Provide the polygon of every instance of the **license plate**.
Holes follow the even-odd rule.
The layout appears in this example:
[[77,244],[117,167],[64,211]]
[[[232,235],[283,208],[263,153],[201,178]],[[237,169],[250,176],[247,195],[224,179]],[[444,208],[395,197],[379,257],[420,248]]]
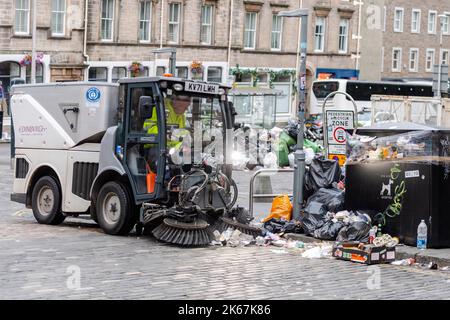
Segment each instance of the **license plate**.
[[190,82],[185,82],[185,91],[192,92],[201,93],[214,94],[218,94],[219,90],[219,85],[213,84],[202,83]]

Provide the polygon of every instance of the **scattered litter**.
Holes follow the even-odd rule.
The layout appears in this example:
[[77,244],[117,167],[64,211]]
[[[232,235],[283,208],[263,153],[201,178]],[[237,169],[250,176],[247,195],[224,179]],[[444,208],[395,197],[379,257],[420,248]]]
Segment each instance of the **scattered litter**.
[[282,249],[271,249],[270,251],[277,254],[286,254],[287,252],[286,250]]
[[450,267],[449,266],[446,266],[439,269],[442,271],[450,271]]
[[291,241],[291,240],[286,243],[286,247],[291,249],[293,248],[302,249],[306,246],[305,245],[302,241]]
[[278,247],[282,247],[286,246],[287,242],[284,240],[280,239],[280,240],[273,241],[272,244],[274,246]]
[[395,237],[394,238],[387,234],[384,234],[383,236],[377,237],[373,240],[373,244],[378,247],[384,246],[389,247],[397,246],[399,242],[399,239]]
[[438,265],[436,263],[432,262],[430,262],[427,266],[428,269],[433,270],[438,270]]
[[221,233],[217,230],[216,229],[213,233],[215,240],[216,241],[220,242]]
[[410,266],[414,264],[415,264],[416,260],[412,258],[407,258],[409,259],[398,260],[391,262],[392,265],[403,266]]
[[259,235],[256,239],[256,245],[259,246],[263,246],[265,245],[265,241],[264,237],[260,236]]
[[224,244],[226,244],[228,240],[229,241],[232,235],[233,231],[233,229],[229,228],[227,230],[223,231],[218,240]]
[[330,257],[331,255],[332,250],[332,246],[326,246],[320,247],[322,246],[319,246],[309,249],[302,253],[302,257],[304,258],[313,259],[323,258]]

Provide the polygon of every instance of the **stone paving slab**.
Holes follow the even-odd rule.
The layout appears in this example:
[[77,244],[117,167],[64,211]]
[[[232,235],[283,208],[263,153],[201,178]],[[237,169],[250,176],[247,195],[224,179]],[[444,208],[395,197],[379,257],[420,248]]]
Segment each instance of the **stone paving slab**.
[[9,202],[9,195],[12,184],[12,172],[7,165],[0,165],[0,299],[252,299],[450,299],[450,272],[434,271],[388,265],[375,266],[371,267],[333,259],[303,259],[299,251],[270,247],[216,247],[185,249],[162,244],[149,237],[138,237],[134,234],[124,237],[105,235],[94,223],[81,219],[69,219],[60,226],[47,226],[36,223],[31,212],[20,204]]

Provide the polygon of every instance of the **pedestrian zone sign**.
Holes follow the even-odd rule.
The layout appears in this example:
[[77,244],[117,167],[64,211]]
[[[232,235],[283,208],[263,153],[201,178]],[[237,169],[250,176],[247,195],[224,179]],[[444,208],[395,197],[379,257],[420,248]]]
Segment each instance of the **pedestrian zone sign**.
[[327,110],[325,115],[326,119],[326,131],[327,131],[325,136],[327,140],[327,158],[339,161],[340,165],[344,165],[346,158],[346,154],[347,130],[351,130],[354,129],[354,111],[331,110]]

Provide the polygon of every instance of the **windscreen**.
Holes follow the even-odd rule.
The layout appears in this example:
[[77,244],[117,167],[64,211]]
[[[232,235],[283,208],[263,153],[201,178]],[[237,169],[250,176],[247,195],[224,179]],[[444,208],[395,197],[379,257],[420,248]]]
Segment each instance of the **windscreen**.
[[338,91],[339,87],[339,82],[335,81],[321,81],[313,83],[313,92],[317,100],[318,99],[325,99],[329,94],[333,92]]
[[178,92],[171,90],[164,90],[163,93],[166,118],[167,149],[172,161],[177,164],[187,164],[198,163],[204,161],[213,162],[208,164],[213,165],[224,160],[224,138],[226,125],[223,110],[223,101],[220,101],[219,96],[213,95],[203,95],[188,93],[184,91]]

